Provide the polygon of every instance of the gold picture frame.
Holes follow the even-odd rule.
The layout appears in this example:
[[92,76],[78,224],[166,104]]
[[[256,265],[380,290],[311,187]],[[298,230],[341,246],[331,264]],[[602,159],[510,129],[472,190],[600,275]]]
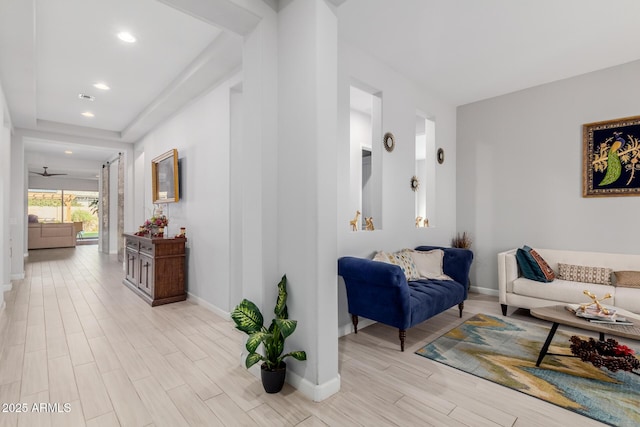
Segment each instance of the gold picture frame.
[[630,196],[640,196],[640,116],[634,116],[619,119],[583,124],[583,197]]
[[157,157],[152,160],[152,195],[153,203],[167,203],[179,201],[179,186],[178,163],[178,154],[177,149],[173,149]]

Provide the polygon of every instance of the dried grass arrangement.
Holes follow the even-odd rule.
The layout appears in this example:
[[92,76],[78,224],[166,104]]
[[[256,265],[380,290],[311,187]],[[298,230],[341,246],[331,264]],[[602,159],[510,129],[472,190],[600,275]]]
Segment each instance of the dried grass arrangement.
[[472,241],[470,237],[470,235],[465,232],[461,233],[463,234],[457,233],[456,236],[452,238],[451,245],[451,246],[455,248],[463,248],[468,249],[471,247]]

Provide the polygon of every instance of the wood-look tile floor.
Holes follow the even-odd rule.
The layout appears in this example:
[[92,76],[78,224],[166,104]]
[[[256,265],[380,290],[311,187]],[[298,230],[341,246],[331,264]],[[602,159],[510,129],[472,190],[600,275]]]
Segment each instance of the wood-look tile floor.
[[[570,425],[593,426],[602,424],[539,400],[415,355],[413,351],[460,323],[456,307],[408,331],[406,352],[400,353],[396,329],[377,324],[340,339],[338,352],[342,391],[319,403],[314,403],[287,385],[279,395],[266,395],[259,380],[239,365],[243,336],[233,328],[232,323],[189,301],[151,308],[122,284],[123,270],[113,256],[99,254],[96,246],[79,246],[75,248],[31,251],[26,266],[26,279],[13,283],[13,289],[5,294],[6,308],[0,315],[0,404],[14,412],[0,412],[0,426],[249,426],[258,425],[281,426],[565,426]],[[478,312],[500,315],[496,298],[473,295],[466,305],[464,319]],[[28,410],[17,414],[15,403]],[[33,403],[43,412],[34,412]],[[52,404],[41,409],[40,403]],[[527,316],[518,312],[512,317]]]

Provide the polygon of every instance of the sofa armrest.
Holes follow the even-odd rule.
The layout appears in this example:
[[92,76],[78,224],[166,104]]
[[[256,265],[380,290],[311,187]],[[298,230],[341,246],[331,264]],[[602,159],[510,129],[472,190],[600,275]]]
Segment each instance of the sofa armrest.
[[507,304],[506,295],[513,292],[513,281],[519,277],[519,272],[517,264],[516,255],[517,249],[513,249],[498,253],[498,281],[499,299],[501,304]]
[[436,249],[440,249],[444,251],[443,264],[443,272],[457,282],[465,286],[466,287],[469,281],[469,275],[471,266],[473,259],[473,253],[471,250],[462,248],[455,248],[436,246],[420,246],[415,248],[415,250],[422,251],[427,251]]
[[408,283],[404,274],[399,266],[362,258],[350,257],[343,257],[338,260],[338,274],[343,277],[346,286],[349,312],[353,315],[357,315],[403,329],[410,325],[410,295]]

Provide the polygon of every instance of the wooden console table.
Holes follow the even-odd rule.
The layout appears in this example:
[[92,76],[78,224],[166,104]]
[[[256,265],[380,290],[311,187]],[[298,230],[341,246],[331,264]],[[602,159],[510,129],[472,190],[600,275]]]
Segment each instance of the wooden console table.
[[185,248],[186,238],[153,238],[138,236],[131,234],[124,234],[125,240],[125,251],[126,273],[123,283],[139,295],[152,306],[186,300],[187,295],[185,289]]

